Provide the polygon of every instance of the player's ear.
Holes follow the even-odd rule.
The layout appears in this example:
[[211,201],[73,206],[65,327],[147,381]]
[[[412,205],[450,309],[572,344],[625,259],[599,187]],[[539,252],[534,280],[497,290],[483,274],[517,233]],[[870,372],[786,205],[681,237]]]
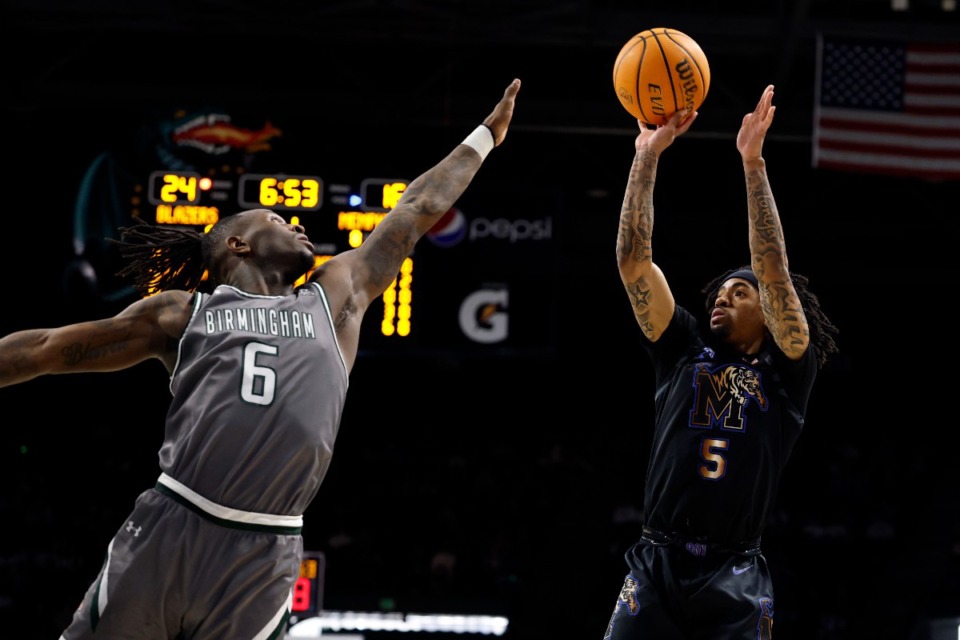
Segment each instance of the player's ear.
[[226,245],[231,252],[237,255],[244,255],[250,252],[250,247],[241,236],[229,236],[226,240]]

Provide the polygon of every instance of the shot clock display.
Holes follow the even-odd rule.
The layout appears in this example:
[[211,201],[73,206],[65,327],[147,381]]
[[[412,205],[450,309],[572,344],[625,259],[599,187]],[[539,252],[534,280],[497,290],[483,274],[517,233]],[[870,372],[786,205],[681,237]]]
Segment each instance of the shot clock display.
[[314,211],[320,209],[323,203],[323,182],[321,178],[313,176],[299,176],[252,174],[247,174],[240,177],[238,198],[240,206],[250,208],[267,208],[275,210],[298,211]]
[[323,606],[323,594],[325,567],[325,557],[322,552],[304,551],[301,563],[299,576],[293,590],[293,599],[291,605],[291,614],[301,619],[318,615]]
[[212,183],[209,179],[203,179],[200,174],[192,172],[155,171],[149,176],[148,189],[148,201],[154,205],[199,204],[202,189],[209,189]]

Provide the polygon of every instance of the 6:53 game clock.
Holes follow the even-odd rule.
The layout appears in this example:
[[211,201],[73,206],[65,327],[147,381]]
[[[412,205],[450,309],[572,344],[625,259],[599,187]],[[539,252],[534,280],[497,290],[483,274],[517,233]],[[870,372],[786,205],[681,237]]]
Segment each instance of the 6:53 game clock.
[[323,180],[315,176],[304,176],[256,174],[245,174],[239,179],[238,198],[239,203],[242,207],[255,208],[267,208],[279,211],[316,211],[323,206]]

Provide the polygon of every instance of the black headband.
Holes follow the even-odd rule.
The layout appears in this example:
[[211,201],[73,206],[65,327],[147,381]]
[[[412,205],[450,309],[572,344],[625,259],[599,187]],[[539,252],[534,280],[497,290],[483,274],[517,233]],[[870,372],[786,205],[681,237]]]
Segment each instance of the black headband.
[[749,269],[741,269],[728,274],[724,279],[724,281],[734,278],[740,278],[748,281],[758,288],[758,281],[754,273]]

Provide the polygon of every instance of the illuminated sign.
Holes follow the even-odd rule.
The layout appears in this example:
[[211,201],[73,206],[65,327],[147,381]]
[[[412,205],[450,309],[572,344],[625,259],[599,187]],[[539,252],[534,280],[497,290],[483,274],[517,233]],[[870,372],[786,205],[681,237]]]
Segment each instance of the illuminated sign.
[[316,616],[322,608],[325,564],[325,555],[321,552],[315,552],[305,551],[302,558],[299,575],[294,585],[292,597],[291,614],[299,617]]
[[[316,247],[314,266],[295,283],[300,286],[324,262],[341,251],[357,248],[397,204],[405,192],[409,182],[399,179],[366,178],[361,181],[359,191],[362,204],[354,210],[341,210],[330,216],[323,214],[325,182],[318,176],[279,173],[247,173],[241,168],[223,165],[204,174],[198,172],[161,169],[150,173],[145,198],[154,208],[154,219],[157,224],[194,226],[209,228],[222,217],[243,209],[265,208],[287,215],[292,224],[304,224],[312,238],[325,238],[324,248]],[[379,333],[385,337],[403,338],[411,335],[413,324],[413,285],[414,259],[407,257],[397,276],[382,295],[383,311],[379,324]],[[347,204],[347,194],[358,194],[349,184],[329,185],[332,205]]]
[[[151,204],[156,205],[196,204],[200,202],[201,181],[202,177],[196,173],[190,172],[156,171],[149,176],[148,200]],[[203,184],[208,190],[212,184],[207,178]]]
[[405,191],[408,184],[407,180],[390,180],[375,178],[369,178],[361,181],[360,192],[362,200],[362,206],[365,210],[383,212],[388,211],[394,208]]
[[251,208],[267,208],[279,211],[314,211],[321,208],[323,201],[323,180],[315,176],[297,176],[254,174],[247,174],[240,178],[238,201],[241,206]]
[[215,224],[219,219],[219,211],[216,207],[193,206],[184,206],[156,205],[156,223],[161,224],[209,226]]
[[411,329],[413,264],[413,260],[409,257],[404,260],[398,276],[384,292],[382,296],[384,308],[384,313],[381,325],[381,332],[385,337],[394,335],[405,336],[409,335]]

